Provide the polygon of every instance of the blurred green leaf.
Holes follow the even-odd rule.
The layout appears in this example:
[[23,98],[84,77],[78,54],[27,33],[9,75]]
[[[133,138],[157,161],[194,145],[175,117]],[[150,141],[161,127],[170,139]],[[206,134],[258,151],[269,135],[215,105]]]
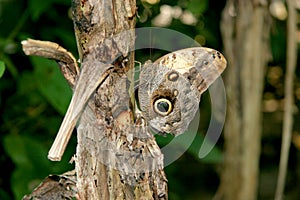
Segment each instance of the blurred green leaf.
[[271,47],[273,62],[281,63],[285,63],[286,55],[286,40],[281,38],[286,38],[286,34],[285,25],[284,26],[280,23],[275,21],[273,26],[277,28],[275,29],[271,32],[270,48]]
[[0,61],[0,79],[3,75],[5,70],[5,65],[3,61]]
[[194,14],[194,15],[198,16],[200,15],[207,10],[208,6],[208,0],[200,0],[202,1],[196,0],[191,0],[187,5],[187,10],[188,10]]
[[38,88],[48,101],[59,113],[63,115],[66,111],[70,101],[72,94],[72,92],[67,82],[63,77],[61,73],[58,68],[57,63],[43,58],[35,57],[31,57],[31,60],[34,67],[34,74],[38,84]]
[[14,170],[13,174],[11,179],[12,189],[15,195],[16,199],[21,199],[23,195],[31,191],[32,189],[28,183],[31,180],[46,176],[48,171],[51,169],[50,162],[46,159],[45,155],[47,155],[47,150],[39,143],[33,139],[25,136],[9,134],[4,139],[4,146],[5,150],[10,157],[16,165],[16,170]]
[[[223,157],[221,152],[216,145],[215,145],[209,153],[204,158],[200,159],[199,158],[199,152],[200,148],[203,144],[204,139],[203,135],[202,135],[198,133],[196,134],[189,131],[184,132],[186,133],[180,135],[175,138],[170,134],[166,135],[165,137],[157,135],[154,136],[156,136],[156,140],[161,148],[167,145],[172,142],[174,146],[171,147],[175,148],[173,150],[173,154],[177,154],[177,151],[181,152],[186,149],[186,151],[192,155],[198,160],[205,163],[219,163],[222,161]],[[212,143],[206,145],[207,147],[211,147]]]
[[60,173],[73,165],[68,164],[65,157],[62,162],[54,163],[48,160],[46,156],[48,150],[44,144],[37,140],[32,137],[21,135],[13,134],[9,134],[4,139],[4,148],[6,152],[17,166],[13,173],[11,180],[12,189],[15,195],[16,199],[20,199],[26,194],[30,193],[41,181],[44,178],[51,173]]
[[[219,163],[222,161],[223,157],[221,152],[216,145],[215,145],[210,152],[209,152],[207,156],[200,160],[206,163]],[[197,133],[192,144],[188,150],[189,153],[199,160],[199,156],[198,158],[200,148],[203,143],[204,139],[203,135]],[[209,146],[213,144],[211,144],[206,145]]]
[[0,189],[0,199],[3,200],[10,200],[11,199],[9,195],[6,191],[1,188]]
[[39,20],[40,15],[47,10],[48,10],[53,2],[54,1],[48,0],[41,1],[39,0],[29,0],[29,8],[31,15],[32,18],[35,22],[38,18]]
[[41,15],[45,12],[51,12],[51,9],[53,9],[53,4],[56,3],[63,5],[70,5],[70,1],[66,0],[46,0],[42,1],[38,0],[29,0],[29,11],[30,9],[31,16],[34,21],[38,20]]
[[173,135],[169,134],[168,134],[164,136],[160,136],[162,135],[155,134],[155,137],[157,142],[160,146],[164,146],[168,144],[170,142],[171,142],[174,137]]

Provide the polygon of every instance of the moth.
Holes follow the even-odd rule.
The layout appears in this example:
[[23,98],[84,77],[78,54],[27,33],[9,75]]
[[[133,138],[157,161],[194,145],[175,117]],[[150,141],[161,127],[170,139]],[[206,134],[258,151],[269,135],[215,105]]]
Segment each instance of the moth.
[[[226,61],[223,55],[217,51],[212,49],[201,47],[194,47],[181,50],[170,53],[153,62],[147,62],[142,68],[139,79],[138,96],[139,104],[142,115],[150,128],[163,134],[169,133],[178,135],[184,132],[193,118],[197,110],[201,95],[220,75],[226,67]],[[96,89],[110,74],[114,70],[114,66],[108,63],[107,64],[92,60],[83,61],[81,71],[77,70],[71,76],[73,80],[69,82],[74,85],[74,92],[68,109],[55,140],[48,154],[49,159],[58,162],[61,158],[74,128],[91,96]],[[76,62],[66,60],[76,60],[72,57],[70,57],[69,53],[63,49],[57,49],[57,45],[47,42],[29,40],[21,42],[28,55],[39,55],[62,61],[61,57],[66,58],[63,62],[71,66],[77,66]],[[37,47],[44,47],[45,52],[36,51]],[[79,75],[75,85],[75,78]]]
[[140,74],[140,80],[138,91],[138,97],[141,110],[150,128],[155,132],[162,134],[171,133],[169,134],[178,135],[187,130],[189,124],[194,117],[198,109],[201,95],[220,75],[226,67],[226,60],[220,52],[209,48],[197,47],[180,50],[170,53],[160,58],[153,63],[147,62],[143,67]]

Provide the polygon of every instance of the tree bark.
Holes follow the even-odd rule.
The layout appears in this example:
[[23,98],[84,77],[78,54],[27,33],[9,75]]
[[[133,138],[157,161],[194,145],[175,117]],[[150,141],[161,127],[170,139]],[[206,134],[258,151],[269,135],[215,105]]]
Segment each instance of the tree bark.
[[128,52],[134,48],[134,32],[129,30],[134,28],[135,24],[136,5],[134,0],[128,0],[124,1],[90,0],[83,1],[73,0],[73,17],[78,47],[81,61],[99,61],[103,63],[110,63],[114,64],[114,69],[105,81],[99,87],[83,112],[78,127],[78,141],[75,166],[77,175],[77,188],[80,199],[167,199],[167,189],[166,178],[163,169],[163,156],[152,135],[145,129],[143,120],[138,118],[134,112],[134,104],[131,100],[129,92],[128,80],[132,81],[130,71],[133,67],[134,58],[133,52]]
[[[167,180],[163,168],[163,156],[153,136],[148,130],[145,122],[139,111],[135,109],[133,85],[134,49],[135,36],[134,32],[136,9],[135,0],[73,0],[72,5],[73,18],[81,66],[80,72],[73,55],[55,43],[28,39],[22,42],[24,52],[28,55],[36,55],[56,60],[64,76],[74,90],[74,94],[66,116],[62,124],[61,128],[48,156],[52,160],[60,160],[71,133],[80,115],[80,119],[77,128],[77,137],[78,143],[75,157],[75,173],[68,173],[61,176],[49,176],[36,188],[32,194],[24,197],[24,199],[61,199],[70,198],[95,200],[116,199],[141,200],[168,199],[167,188]],[[90,96],[88,91],[94,91],[89,100],[83,100]],[[79,95],[85,93],[82,101]],[[67,125],[63,126],[65,120]],[[75,104],[80,102],[80,106]]]
[[268,57],[268,41],[270,24],[269,23],[268,9],[267,5],[259,4],[263,1],[250,0],[252,1],[236,0],[228,0],[222,16],[221,29],[223,37],[225,52],[225,56],[228,61],[228,68],[226,72],[226,88],[228,104],[228,109],[226,123],[224,132],[225,146],[225,157],[224,166],[221,177],[221,183],[220,188],[223,198],[227,200],[252,200],[257,199],[257,194],[259,170],[260,145],[261,135],[261,102],[262,98],[265,68]]

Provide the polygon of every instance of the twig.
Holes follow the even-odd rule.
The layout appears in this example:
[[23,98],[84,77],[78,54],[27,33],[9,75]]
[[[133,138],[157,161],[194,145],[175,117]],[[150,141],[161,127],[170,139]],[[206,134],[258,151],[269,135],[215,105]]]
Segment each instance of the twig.
[[58,133],[52,146],[48,153],[48,157],[50,160],[57,161],[61,160],[62,156],[76,124],[84,107],[87,103],[92,93],[106,78],[109,75],[110,71],[113,67],[112,65],[93,61],[86,61],[82,64],[83,66],[80,73],[76,60],[72,54],[62,47],[55,43],[47,41],[42,41],[29,39],[22,41],[23,50],[26,55],[32,55],[39,56],[51,59],[57,61],[65,78],[74,89],[74,93],[70,104],[65,117],[62,123]]
[[43,57],[57,61],[60,67],[60,69],[62,73],[71,86],[74,87],[75,83],[76,80],[79,75],[79,68],[77,64],[77,62],[75,58],[72,54],[62,47],[55,43],[47,41],[44,41],[29,39],[21,42],[22,43],[23,51],[24,51],[26,55],[35,56],[39,56]]
[[296,65],[297,52],[296,39],[296,17],[295,0],[287,0],[288,14],[289,14],[287,22],[287,29],[288,33],[287,38],[287,70],[285,78],[285,94],[284,115],[281,152],[279,171],[276,191],[275,196],[275,200],[282,200],[284,195],[284,189],[287,171],[290,143],[291,145],[291,140],[293,121],[293,115],[292,111],[293,103],[293,77]]
[[109,64],[104,64],[97,61],[87,61],[83,63],[81,72],[78,80],[70,103],[66,114],[58,132],[54,142],[48,154],[48,158],[53,161],[60,161],[63,154],[70,138],[73,130],[81,114],[89,99],[92,94],[96,89],[108,76],[113,68],[113,66]]

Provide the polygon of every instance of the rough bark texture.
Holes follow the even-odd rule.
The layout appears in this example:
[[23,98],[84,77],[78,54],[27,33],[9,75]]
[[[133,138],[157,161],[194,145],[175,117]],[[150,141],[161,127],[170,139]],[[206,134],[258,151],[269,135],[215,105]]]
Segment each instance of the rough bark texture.
[[[76,157],[77,188],[80,199],[167,199],[167,187],[165,175],[163,169],[163,156],[152,135],[147,132],[143,121],[136,113],[132,112],[134,106],[130,99],[128,79],[127,73],[133,66],[133,53],[128,52],[134,47],[134,32],[128,30],[134,28],[136,10],[135,1],[128,0],[124,1],[90,0],[82,1],[74,0],[72,6],[75,29],[80,56],[82,62],[93,60],[113,64],[115,69],[96,91],[82,115],[78,127],[78,141]],[[100,63],[98,67],[102,67]]]
[[257,199],[257,194],[259,170],[260,145],[261,133],[261,103],[262,97],[265,67],[268,59],[268,46],[269,22],[268,9],[267,5],[262,5],[260,1],[253,0],[249,1],[239,0],[228,0],[223,13],[221,26],[225,50],[225,55],[228,61],[228,68],[226,74],[226,88],[228,104],[228,109],[225,130],[225,156],[224,167],[222,172],[220,189],[224,200],[252,200]]
[[[163,156],[153,136],[148,130],[144,119],[139,111],[134,109],[133,89],[134,83],[132,70],[134,62],[134,46],[135,36],[134,32],[136,9],[135,0],[86,0],[82,1],[72,0],[72,10],[81,66],[80,72],[75,59],[66,49],[54,43],[28,39],[22,42],[24,52],[28,55],[36,55],[56,60],[64,76],[75,91],[73,97],[71,103],[76,116],[81,115],[77,128],[78,145],[75,157],[75,173],[58,176],[48,176],[32,194],[24,197],[24,199],[63,199],[70,198],[95,200],[118,199],[139,200],[168,199],[166,178],[163,168]],[[67,144],[70,133],[66,138],[66,131],[71,132],[73,128],[67,120],[66,128],[62,130],[52,151],[49,152],[49,158],[53,160],[60,160],[64,150],[61,146]],[[91,95],[82,95],[87,91],[94,92],[85,107],[85,99]],[[75,102],[80,102],[83,109],[82,115],[78,107]],[[80,94],[85,97],[80,100]],[[98,84],[96,91],[90,88],[95,88]],[[78,88],[83,91],[78,93]],[[77,120],[72,120],[74,125]]]

